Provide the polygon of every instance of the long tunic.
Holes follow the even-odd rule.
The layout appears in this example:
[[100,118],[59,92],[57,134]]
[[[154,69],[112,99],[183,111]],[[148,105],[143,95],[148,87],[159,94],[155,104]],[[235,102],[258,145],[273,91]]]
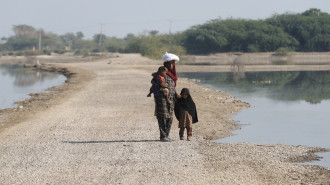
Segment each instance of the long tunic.
[[181,107],[179,107],[179,121],[178,128],[192,128],[192,124],[193,120],[191,115],[184,109]]
[[159,96],[155,96],[155,106],[156,104],[155,112],[155,116],[157,116],[157,118],[168,119],[173,118],[173,114],[175,99],[175,93],[176,95],[175,87],[175,83],[173,79],[170,76],[166,75],[165,74],[165,78],[168,84],[169,94],[169,96],[168,94],[171,103],[167,102],[166,97],[163,93],[162,91]]

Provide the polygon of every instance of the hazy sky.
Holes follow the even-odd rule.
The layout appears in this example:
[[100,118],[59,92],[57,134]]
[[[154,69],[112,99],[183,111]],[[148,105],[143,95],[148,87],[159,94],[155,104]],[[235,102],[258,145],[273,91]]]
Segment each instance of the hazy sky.
[[93,35],[101,32],[108,36],[124,37],[129,33],[140,34],[145,31],[156,30],[162,33],[168,33],[170,29],[173,33],[178,31],[182,31],[194,25],[202,24],[210,20],[219,18],[226,19],[230,17],[236,18],[253,19],[264,19],[269,17],[276,13],[281,14],[287,12],[300,13],[310,8],[317,8],[324,12],[330,13],[330,0],[166,0],[66,0],[0,0],[0,37],[8,37],[13,35],[12,25],[26,24],[34,27],[37,29],[42,28],[47,32],[52,32],[58,34],[64,34],[70,32],[75,33],[79,31],[83,32],[86,38],[92,38]]

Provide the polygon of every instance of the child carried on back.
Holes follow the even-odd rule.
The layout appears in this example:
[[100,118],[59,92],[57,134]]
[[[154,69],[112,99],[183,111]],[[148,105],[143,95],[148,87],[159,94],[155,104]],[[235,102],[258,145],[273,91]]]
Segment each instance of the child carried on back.
[[153,74],[153,78],[151,81],[152,85],[150,89],[149,93],[147,96],[147,97],[151,97],[152,92],[155,95],[153,96],[157,96],[161,95],[162,92],[164,96],[165,95],[167,101],[170,103],[169,97],[169,93],[168,84],[166,81],[165,76],[167,72],[168,71],[166,67],[162,66],[160,66],[157,72]]

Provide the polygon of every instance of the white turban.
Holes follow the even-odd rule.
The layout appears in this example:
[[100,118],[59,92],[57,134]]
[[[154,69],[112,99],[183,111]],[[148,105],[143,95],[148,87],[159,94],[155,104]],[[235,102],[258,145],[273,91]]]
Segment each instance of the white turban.
[[167,51],[162,57],[163,61],[166,61],[164,62],[169,61],[173,61],[173,60],[177,63],[179,61],[179,57],[176,55],[171,53],[167,53]]

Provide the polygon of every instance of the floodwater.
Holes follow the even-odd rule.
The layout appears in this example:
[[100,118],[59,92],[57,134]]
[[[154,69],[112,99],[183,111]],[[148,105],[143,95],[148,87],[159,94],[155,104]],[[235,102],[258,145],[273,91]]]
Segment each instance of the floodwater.
[[[250,103],[251,107],[241,111],[233,117],[242,127],[242,129],[233,131],[234,136],[221,139],[215,142],[225,142],[229,143],[244,142],[249,142],[265,144],[275,144],[298,145],[321,147],[326,148],[330,148],[330,118],[329,114],[330,108],[330,71],[295,71],[293,72],[253,72],[235,73],[231,72],[211,73],[184,73],[179,76],[194,79],[200,79],[199,83],[210,87],[214,89],[225,91],[231,94],[241,100]],[[305,164],[319,165],[330,169],[330,153],[323,153],[319,155],[324,158],[320,161]]]
[[65,83],[66,77],[57,73],[35,71],[30,69],[24,69],[21,65],[5,64],[0,64],[0,83],[1,87],[0,96],[0,109],[13,108],[17,106],[14,102],[22,100],[29,98],[29,94],[31,93],[44,92],[47,88],[59,85]]

